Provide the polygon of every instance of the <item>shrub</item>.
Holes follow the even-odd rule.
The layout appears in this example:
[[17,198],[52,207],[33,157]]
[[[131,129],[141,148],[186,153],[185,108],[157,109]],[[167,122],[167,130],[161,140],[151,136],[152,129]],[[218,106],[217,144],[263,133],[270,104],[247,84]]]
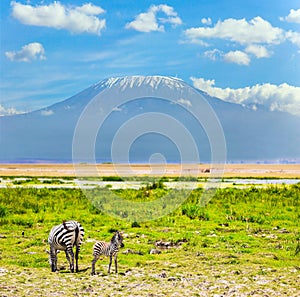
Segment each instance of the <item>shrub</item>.
[[9,211],[7,207],[0,205],[0,218],[2,218],[6,217],[9,213]]
[[123,179],[121,177],[117,176],[106,176],[108,177],[105,176],[101,178],[103,179],[101,180],[106,181],[123,181]]
[[182,214],[187,216],[191,219],[197,219],[205,221],[209,221],[209,217],[204,208],[200,206],[193,204],[190,203],[182,205]]
[[140,228],[141,227],[139,223],[135,221],[133,223],[132,221],[131,227],[134,228]]

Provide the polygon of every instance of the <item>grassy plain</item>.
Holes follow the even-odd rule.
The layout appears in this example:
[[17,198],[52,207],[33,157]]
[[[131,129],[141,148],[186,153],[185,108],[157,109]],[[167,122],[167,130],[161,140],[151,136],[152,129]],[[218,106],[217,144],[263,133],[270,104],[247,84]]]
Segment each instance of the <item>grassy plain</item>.
[[[183,204],[166,216],[159,219],[143,222],[128,221],[109,217],[94,205],[79,189],[54,189],[27,187],[14,188],[10,187],[0,189],[0,296],[172,296],[299,296],[300,270],[300,222],[300,184],[288,186],[270,186],[266,188],[250,187],[246,189],[227,188],[217,190],[213,197],[205,206],[201,206],[202,189],[193,190]],[[69,273],[64,253],[58,254],[59,273],[51,273],[46,254],[48,233],[52,226],[69,219],[79,220],[85,229],[86,233],[79,264],[80,272],[76,274]],[[97,261],[96,276],[90,276],[92,259],[91,252],[94,241],[98,239],[109,241],[114,230],[123,230],[125,234],[125,248],[119,252],[119,274],[107,275],[108,259]],[[128,189],[114,192],[126,199],[137,201],[156,199],[166,194],[169,190],[162,183],[148,185],[138,190]],[[111,191],[107,188],[102,193],[109,200]],[[149,254],[150,249],[158,249],[160,254]],[[176,195],[183,195],[183,191],[177,190]]]

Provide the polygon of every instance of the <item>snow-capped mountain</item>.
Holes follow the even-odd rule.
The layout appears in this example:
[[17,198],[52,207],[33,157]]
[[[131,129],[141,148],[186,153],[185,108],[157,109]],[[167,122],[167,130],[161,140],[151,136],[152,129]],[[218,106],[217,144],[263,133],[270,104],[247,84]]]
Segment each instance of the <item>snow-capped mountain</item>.
[[176,78],[161,76],[131,76],[129,77],[124,77],[110,78],[99,82],[94,85],[94,89],[105,88],[110,88],[114,86],[118,86],[122,91],[126,88],[135,88],[147,85],[154,89],[158,88],[162,85],[169,87],[171,89],[181,89],[184,87],[184,83],[181,79]]
[[[199,121],[193,117],[189,111],[199,109],[194,100],[192,105],[187,94],[197,92],[211,106],[218,117],[225,134],[228,161],[240,161],[290,159],[300,158],[300,118],[286,113],[261,110],[254,110],[235,104],[225,102],[187,85],[184,81],[176,78],[160,76],[132,76],[128,77],[108,78],[97,83],[68,99],[45,108],[25,114],[4,117],[0,117],[0,162],[6,162],[39,161],[72,162],[72,149],[73,139],[76,127],[85,110],[98,95],[102,93],[106,103],[109,107],[112,102],[120,102],[119,106],[113,107],[108,117],[102,119],[102,106],[96,106],[91,116],[103,122],[97,133],[95,141],[95,157],[98,162],[111,161],[111,148],[115,136],[123,130],[123,134],[118,139],[125,139],[128,131],[120,129],[135,119],[140,119],[139,129],[143,124],[143,118],[146,113],[165,115],[166,119],[173,118],[188,130],[193,137],[199,151],[201,162],[209,162],[211,158],[211,149],[209,139]],[[152,133],[144,133],[132,141],[129,151],[129,161],[134,162],[148,162],[154,154],[162,154],[167,162],[181,162],[180,149],[168,133],[155,133],[155,128]],[[126,93],[138,98],[124,103],[120,98]],[[167,100],[172,94],[178,95],[178,101]],[[156,98],[159,93],[161,100]],[[191,157],[190,162],[196,161]],[[123,143],[119,141],[120,148]],[[184,98],[179,95],[184,94]]]

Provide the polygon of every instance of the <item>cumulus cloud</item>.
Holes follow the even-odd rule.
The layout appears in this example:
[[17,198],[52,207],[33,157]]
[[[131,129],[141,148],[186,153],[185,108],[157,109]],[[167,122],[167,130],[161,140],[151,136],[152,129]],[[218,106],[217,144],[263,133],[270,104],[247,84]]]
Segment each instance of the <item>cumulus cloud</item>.
[[[149,8],[147,12],[141,13],[135,17],[134,21],[126,24],[126,29],[133,29],[137,31],[143,32],[160,31],[164,31],[164,25],[162,24],[169,23],[174,26],[181,25],[182,21],[178,16],[177,12],[175,11],[173,7],[163,4],[159,5],[153,5]],[[161,11],[166,17],[159,17],[158,15]]]
[[209,50],[204,52],[204,56],[214,61],[215,61],[221,57],[225,56],[223,55],[225,54],[221,51],[217,49],[212,49],[214,50]]
[[76,34],[87,32],[87,33],[100,35],[101,31],[105,28],[106,23],[105,19],[100,19],[96,16],[105,12],[101,7],[89,3],[81,6],[73,7],[65,6],[58,1],[48,5],[41,5],[37,6],[25,5],[12,0],[11,4],[12,10],[12,16],[25,25],[40,26],[48,27],[58,29],[64,29]]
[[284,20],[291,23],[300,23],[300,9],[297,10],[291,9],[288,16],[281,18],[279,19]]
[[111,110],[118,112],[122,111],[122,108],[118,107],[115,107]]
[[271,52],[264,46],[260,45],[250,45],[244,50],[248,53],[255,55],[256,58],[266,58],[271,56]]
[[34,42],[26,45],[22,47],[22,49],[18,51],[9,51],[5,53],[6,57],[10,60],[12,61],[23,62],[30,62],[37,59],[40,60],[44,60],[45,58],[45,51],[41,43]]
[[223,21],[218,21],[214,27],[204,27],[192,28],[185,30],[185,35],[190,42],[197,42],[199,39],[216,38],[232,41],[242,45],[257,44],[279,44],[284,38],[284,31],[277,27],[273,27],[269,22],[258,16],[249,21],[245,19],[234,19],[230,18]]
[[192,77],[193,85],[197,88],[208,93],[211,96],[219,98],[225,101],[244,105],[255,109],[262,105],[272,111],[279,111],[288,112],[292,114],[300,116],[300,87],[291,86],[285,83],[279,85],[269,84],[271,83],[259,84],[242,88],[235,89],[227,88],[220,88],[215,86],[215,80],[206,80],[202,78],[196,78]]
[[191,107],[192,105],[191,101],[187,99],[181,98],[178,100],[177,101],[178,103],[184,105],[188,107]]
[[300,33],[292,31],[288,31],[287,33],[286,31],[286,37],[287,39],[298,47],[300,48]]
[[[216,60],[220,59],[226,62],[239,64],[240,65],[249,65],[252,58],[269,58],[273,53],[269,48],[275,45],[278,45],[288,40],[300,47],[300,37],[297,32],[287,32],[280,28],[272,26],[270,23],[259,16],[249,20],[243,19],[236,19],[230,18],[222,21],[220,20],[213,26],[208,27],[207,25],[211,25],[211,19],[202,19],[201,22],[204,26],[197,27],[188,29],[184,32],[187,42],[208,46],[208,44],[203,42],[208,40],[213,44],[217,38],[226,41],[227,41],[226,47],[235,47],[235,50],[229,51],[227,53],[218,49],[209,50],[204,53],[204,56],[212,60]],[[241,47],[237,50],[237,46]]]
[[225,54],[224,55],[224,59],[226,62],[239,64],[240,65],[249,65],[250,63],[250,57],[245,53],[241,51],[231,51]]
[[201,21],[201,23],[207,25],[211,25],[212,23],[212,22],[211,18],[202,18]]
[[205,52],[204,51],[204,56],[214,61],[221,59],[228,63],[234,63],[240,65],[249,65],[251,61],[250,56],[246,53],[242,51],[232,51],[225,53],[224,52],[217,49],[212,49],[214,50],[209,50]]
[[42,116],[50,116],[54,114],[55,113],[51,110],[42,110],[41,113]]
[[0,116],[8,116],[17,114],[21,114],[23,112],[18,111],[14,108],[6,108],[0,104]]

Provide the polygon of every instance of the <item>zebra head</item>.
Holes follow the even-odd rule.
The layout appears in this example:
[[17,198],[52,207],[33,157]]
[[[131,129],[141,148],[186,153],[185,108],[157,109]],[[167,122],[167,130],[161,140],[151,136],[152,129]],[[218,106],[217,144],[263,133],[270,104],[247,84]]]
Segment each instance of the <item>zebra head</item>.
[[117,231],[114,235],[111,241],[113,243],[118,244],[116,245],[122,247],[120,248],[124,247],[123,241],[123,237],[121,232],[119,231]]

